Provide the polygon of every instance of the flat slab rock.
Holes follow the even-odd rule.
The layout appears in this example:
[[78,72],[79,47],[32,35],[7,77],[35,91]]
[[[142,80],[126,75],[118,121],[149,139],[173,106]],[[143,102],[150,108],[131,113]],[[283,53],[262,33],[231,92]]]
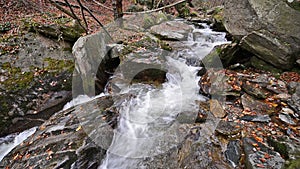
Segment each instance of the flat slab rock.
[[175,40],[177,41],[182,40],[186,40],[187,38],[187,34],[193,30],[193,27],[181,21],[168,21],[151,27],[150,30],[151,33],[157,36],[161,39],[166,40]]

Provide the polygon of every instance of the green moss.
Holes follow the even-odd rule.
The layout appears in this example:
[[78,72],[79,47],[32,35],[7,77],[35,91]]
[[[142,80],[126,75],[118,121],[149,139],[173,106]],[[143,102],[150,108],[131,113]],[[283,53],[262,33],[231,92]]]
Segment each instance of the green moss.
[[288,5],[292,8],[298,11],[300,11],[300,2],[296,0],[292,1],[294,2],[289,3],[287,2]]
[[280,153],[282,157],[283,156],[286,160],[288,157],[288,149],[287,145],[271,138],[268,138],[268,142],[270,146],[274,147],[274,150]]
[[300,159],[295,159],[297,160],[293,160],[288,164],[283,168],[285,169],[299,169],[300,167]]
[[159,44],[160,44],[160,48],[168,51],[172,51],[172,47],[170,46],[169,45],[169,44],[163,41],[160,41]]
[[144,17],[144,23],[143,28],[147,29],[154,25],[155,25],[155,20],[148,15],[147,15],[145,16]]
[[163,21],[167,21],[168,19],[167,15],[165,13],[161,12],[160,12],[155,16],[155,20],[156,24],[162,23]]
[[8,77],[9,78],[2,82],[2,86],[3,85],[7,88],[5,89],[16,91],[26,88],[28,88],[34,77],[34,76],[33,72],[22,72],[20,68],[11,66],[11,64],[9,63],[5,63],[3,64],[2,65],[2,69],[7,71],[6,73]]
[[46,58],[43,60],[47,63],[46,64],[45,70],[52,72],[56,72],[67,71],[71,73],[73,72],[74,68],[74,62],[71,60],[61,60],[50,58]]

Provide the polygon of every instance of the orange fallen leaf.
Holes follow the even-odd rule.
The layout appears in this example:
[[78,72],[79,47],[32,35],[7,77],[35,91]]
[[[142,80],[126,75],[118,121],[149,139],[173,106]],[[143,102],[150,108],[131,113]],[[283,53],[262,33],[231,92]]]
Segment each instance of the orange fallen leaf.
[[265,168],[266,167],[262,164],[256,164],[257,167],[261,168]]

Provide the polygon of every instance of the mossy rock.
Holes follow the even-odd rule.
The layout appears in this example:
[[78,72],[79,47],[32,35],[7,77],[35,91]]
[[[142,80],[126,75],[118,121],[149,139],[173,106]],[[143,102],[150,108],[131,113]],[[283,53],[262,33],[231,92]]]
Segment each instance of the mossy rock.
[[300,1],[298,0],[293,0],[292,2],[288,2],[290,1],[288,0],[286,1],[289,6],[294,9],[300,12]]
[[271,65],[260,59],[259,59],[255,56],[253,56],[250,61],[251,65],[255,68],[262,70],[268,71],[275,74],[279,74],[282,73],[282,70],[279,69],[274,67]]
[[216,8],[212,16],[213,20],[213,29],[217,31],[227,32],[226,31],[226,29],[223,23],[223,17],[224,19],[223,12],[223,8],[219,7],[217,8]]

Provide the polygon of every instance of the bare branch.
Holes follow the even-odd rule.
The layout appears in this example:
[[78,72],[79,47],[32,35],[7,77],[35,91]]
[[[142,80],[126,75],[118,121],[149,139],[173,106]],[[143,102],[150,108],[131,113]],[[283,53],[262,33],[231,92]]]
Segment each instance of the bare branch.
[[57,1],[49,0],[52,5],[53,5],[58,9],[66,14],[74,19],[76,18],[76,16],[67,10],[63,8],[63,7],[59,5]]
[[67,0],[64,0],[65,2],[68,6],[71,12],[75,17],[74,19],[76,19],[81,27],[85,30],[86,34],[88,32],[87,29],[87,27],[85,27],[82,25],[80,20],[74,12],[74,11],[70,4]]
[[102,4],[95,0],[93,0],[93,2],[102,7],[108,10],[113,11],[115,11],[113,9],[106,6]]
[[123,14],[133,15],[134,14],[143,14],[155,12],[162,10],[166,8],[169,8],[182,3],[186,2],[186,0],[181,0],[179,1],[174,3],[166,6],[163,6],[163,7],[151,10],[139,12],[123,12]]
[[87,11],[92,17],[95,21],[96,20],[97,23],[102,27],[105,32],[109,37],[110,38],[113,40],[113,39],[109,33],[105,28],[103,24],[97,19],[89,9],[89,8],[86,7],[82,5],[83,9]]
[[78,3],[80,7],[81,12],[85,25],[88,31],[88,24],[86,20],[85,14],[84,13],[83,6],[80,0],[77,0]]

